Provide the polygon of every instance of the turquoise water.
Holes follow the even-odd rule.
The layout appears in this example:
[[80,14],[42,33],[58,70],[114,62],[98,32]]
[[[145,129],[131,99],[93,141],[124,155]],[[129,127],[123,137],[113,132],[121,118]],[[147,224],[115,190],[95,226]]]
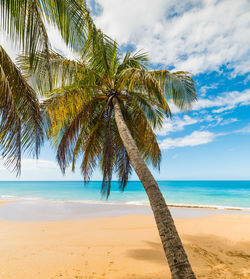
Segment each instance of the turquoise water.
[[[20,181],[16,182],[10,181],[0,181],[0,199],[19,200],[42,200],[65,201],[89,203],[104,203],[135,204],[141,205],[148,204],[147,197],[140,182],[136,181],[130,181],[127,186],[125,192],[119,192],[119,182],[113,182],[111,195],[107,201],[100,193],[101,181],[92,181],[86,185],[80,181]],[[219,208],[246,208],[250,209],[250,181],[158,181],[160,188],[168,204],[175,205],[210,206],[215,206]]]

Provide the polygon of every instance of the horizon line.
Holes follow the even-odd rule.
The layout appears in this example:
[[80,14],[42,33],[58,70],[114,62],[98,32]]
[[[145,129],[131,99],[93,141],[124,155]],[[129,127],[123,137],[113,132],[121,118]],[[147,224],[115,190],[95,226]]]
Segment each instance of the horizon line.
[[[250,178],[248,179],[171,179],[167,180],[163,179],[155,180],[160,182],[169,181],[249,181],[250,183]],[[33,181],[38,182],[81,182],[85,183],[83,180],[0,180],[0,182],[29,182]],[[86,181],[86,184],[92,182],[102,182],[102,180],[91,180],[87,182]],[[142,182],[139,180],[130,180],[127,182]],[[118,180],[113,180],[110,182],[121,182]]]

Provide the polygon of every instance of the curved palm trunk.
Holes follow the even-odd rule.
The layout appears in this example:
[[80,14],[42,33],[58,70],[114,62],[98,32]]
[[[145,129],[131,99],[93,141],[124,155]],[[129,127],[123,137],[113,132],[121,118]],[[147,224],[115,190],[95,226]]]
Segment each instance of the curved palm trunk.
[[138,176],[144,187],[149,199],[151,207],[153,211],[155,219],[164,249],[169,265],[173,279],[194,279],[196,278],[193,272],[184,249],[182,243],[175,226],[173,219],[163,196],[158,186],[158,185],[140,154],[138,149],[124,120],[118,100],[114,97],[112,101],[114,108],[115,118],[119,133],[134,168]]

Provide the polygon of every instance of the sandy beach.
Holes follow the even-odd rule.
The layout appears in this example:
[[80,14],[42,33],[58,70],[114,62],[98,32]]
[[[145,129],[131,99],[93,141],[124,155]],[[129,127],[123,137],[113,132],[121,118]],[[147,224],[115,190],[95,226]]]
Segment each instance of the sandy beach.
[[[147,279],[145,278],[156,279],[170,278],[168,267],[164,256],[156,227],[152,216],[139,214],[141,215],[128,215],[104,218],[97,218],[67,221],[33,222],[21,222],[5,220],[0,220],[0,251],[1,255],[0,268],[0,279],[17,279],[21,278],[30,279],[54,279],[58,278],[71,279]],[[250,278],[250,215],[228,214],[215,214],[211,212],[210,216],[194,218],[176,218],[175,221],[195,272],[198,278],[218,278],[222,279],[241,278]],[[5,204],[1,208],[9,206]]]

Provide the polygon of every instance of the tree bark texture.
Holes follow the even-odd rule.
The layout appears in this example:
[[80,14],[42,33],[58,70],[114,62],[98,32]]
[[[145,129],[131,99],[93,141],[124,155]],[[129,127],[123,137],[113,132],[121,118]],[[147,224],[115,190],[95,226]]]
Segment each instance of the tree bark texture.
[[171,272],[173,279],[194,279],[196,278],[193,272],[187,256],[175,226],[172,216],[157,183],[143,159],[127,126],[123,117],[118,99],[115,96],[112,100],[114,108],[115,118],[119,133],[132,164],[139,178],[142,183],[147,194],[150,202],[163,246],[164,250]]

